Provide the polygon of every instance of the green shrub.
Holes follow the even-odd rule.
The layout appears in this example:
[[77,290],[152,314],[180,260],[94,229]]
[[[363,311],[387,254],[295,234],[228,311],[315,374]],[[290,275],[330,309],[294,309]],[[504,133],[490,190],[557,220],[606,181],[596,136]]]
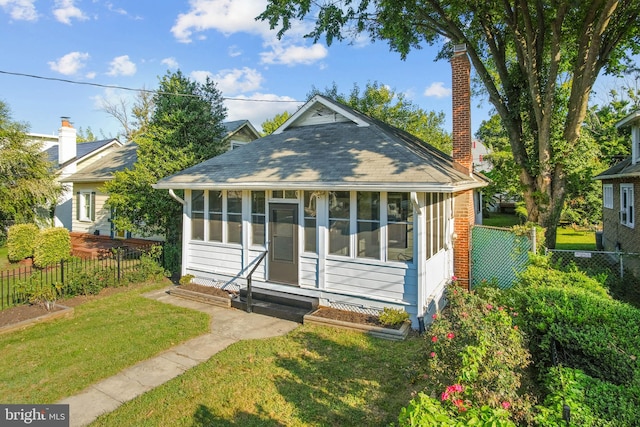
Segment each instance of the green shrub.
[[8,256],[9,260],[13,262],[19,261],[33,256],[36,239],[39,231],[38,227],[34,224],[18,224],[11,226],[8,230],[7,242]]
[[162,246],[158,245],[154,245],[148,252],[143,253],[140,257],[138,265],[133,269],[125,273],[124,279],[131,283],[136,282],[140,282],[159,279],[168,275],[169,274],[160,264],[162,256]]
[[382,312],[379,316],[380,322],[384,325],[395,326],[403,324],[409,320],[409,314],[404,310],[385,307]]
[[195,277],[194,275],[189,274],[182,276],[179,280],[179,284],[181,285],[185,285],[190,284]]
[[582,426],[636,426],[640,423],[638,411],[640,404],[640,390],[637,384],[630,386],[618,386],[591,377],[579,370],[560,367],[555,367],[548,370],[542,379],[547,394],[542,405],[538,406],[535,421],[539,426],[553,426],[564,425],[563,413],[564,405],[568,407],[570,411],[571,425]]
[[611,298],[597,281],[577,272],[563,272],[531,266],[520,277],[520,283],[505,294],[509,300],[522,314],[517,321],[530,339],[530,349],[539,366],[551,367],[553,363],[552,352],[554,343],[561,362],[566,366],[582,370],[590,376],[617,384],[627,384],[639,376],[637,357],[640,353],[640,344],[637,339],[640,334],[640,310]]
[[402,409],[398,419],[400,427],[450,427],[462,426],[495,427],[515,427],[515,424],[509,420],[509,412],[504,408],[492,408],[487,405],[460,410],[460,404],[452,403],[451,399],[445,399],[441,402],[435,399],[430,397],[421,391],[409,404],[408,406]]
[[67,229],[61,227],[42,229],[35,240],[34,257],[34,265],[42,267],[54,264],[63,259],[69,259],[71,252],[71,241],[69,233]]
[[435,315],[433,323],[426,335],[426,349],[429,389],[435,395],[446,392],[451,385],[460,385],[464,391],[462,399],[467,409],[487,407],[498,410],[508,406],[511,417],[518,422],[527,420],[530,415],[533,399],[528,390],[529,384],[524,381],[530,358],[523,335],[512,320],[519,314],[508,307],[503,307],[474,293],[452,285],[447,290],[448,307],[440,314]]

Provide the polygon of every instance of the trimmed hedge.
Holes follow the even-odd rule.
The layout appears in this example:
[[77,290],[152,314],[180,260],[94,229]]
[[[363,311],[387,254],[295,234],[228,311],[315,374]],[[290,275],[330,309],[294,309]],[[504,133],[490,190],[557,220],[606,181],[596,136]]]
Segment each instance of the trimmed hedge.
[[33,256],[36,238],[38,236],[39,230],[35,224],[17,224],[10,227],[9,226],[7,239],[8,257],[11,262],[16,262]]
[[42,230],[38,235],[36,239],[34,253],[34,265],[41,267],[54,264],[62,259],[68,259],[71,255],[71,249],[72,247],[69,232],[66,228],[57,227]]

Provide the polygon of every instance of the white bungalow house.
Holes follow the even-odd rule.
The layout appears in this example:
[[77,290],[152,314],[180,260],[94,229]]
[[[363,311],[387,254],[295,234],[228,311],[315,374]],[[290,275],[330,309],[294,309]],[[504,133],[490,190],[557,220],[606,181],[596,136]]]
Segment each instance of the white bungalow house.
[[[37,141],[42,144],[43,151],[47,154],[48,159],[59,174],[57,180],[64,184],[70,175],[89,167],[123,145],[115,138],[81,143],[77,143],[76,131],[67,117],[62,117],[61,124],[57,135],[30,134],[26,135],[30,140]],[[73,190],[67,185],[56,204],[54,215],[54,226],[59,227],[64,227],[72,231],[72,218]]]
[[[465,286],[469,280],[470,229],[476,218],[473,191],[487,185],[486,179],[472,172],[469,94],[469,61],[463,51],[452,60],[453,72],[463,75],[454,86],[454,153],[452,158],[403,131],[366,116],[326,97],[316,95],[272,134],[161,180],[153,187],[168,190],[184,205],[182,275],[192,274],[196,283],[238,290],[245,286],[247,273],[256,267],[252,278],[253,288],[316,298],[321,305],[349,309],[379,310],[385,307],[405,309],[411,316],[413,328],[418,328],[421,320],[441,307],[444,288],[454,274]],[[257,259],[267,250],[266,260],[257,265]],[[184,190],[184,199],[180,199],[172,190]]]

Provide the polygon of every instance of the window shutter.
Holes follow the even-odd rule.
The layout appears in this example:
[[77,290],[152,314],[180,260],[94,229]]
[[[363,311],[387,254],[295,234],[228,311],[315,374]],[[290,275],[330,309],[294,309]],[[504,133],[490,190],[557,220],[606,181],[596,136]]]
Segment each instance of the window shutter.
[[97,193],[93,192],[91,194],[91,209],[90,213],[91,217],[91,221],[95,221],[95,212],[96,208],[95,203],[96,194]]
[[76,220],[80,220],[81,201],[81,199],[80,192],[77,192],[76,195]]

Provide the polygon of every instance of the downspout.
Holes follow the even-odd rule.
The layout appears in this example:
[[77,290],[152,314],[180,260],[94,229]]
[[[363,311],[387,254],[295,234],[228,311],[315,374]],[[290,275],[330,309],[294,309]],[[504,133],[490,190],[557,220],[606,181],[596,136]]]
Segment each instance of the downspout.
[[182,205],[186,205],[186,204],[185,200],[176,195],[173,189],[169,189],[169,194],[173,199],[177,201]]

